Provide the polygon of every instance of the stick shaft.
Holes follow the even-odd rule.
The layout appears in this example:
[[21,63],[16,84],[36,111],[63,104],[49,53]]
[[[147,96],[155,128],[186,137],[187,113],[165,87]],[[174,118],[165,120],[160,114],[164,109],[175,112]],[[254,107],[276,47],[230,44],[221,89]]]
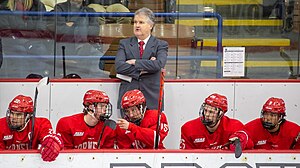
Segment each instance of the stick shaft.
[[164,91],[164,83],[165,73],[165,69],[163,69],[161,70],[160,83],[160,91],[158,101],[158,110],[157,125],[156,129],[155,144],[155,149],[158,149],[159,144],[160,128],[160,122],[162,110],[162,106]]
[[299,132],[296,138],[295,138],[290,146],[290,149],[294,149],[296,144],[298,141],[300,137],[300,132]]
[[65,46],[62,46],[62,50],[63,64],[63,77],[66,77],[66,71],[65,58]]
[[36,113],[36,108],[37,102],[38,90],[36,86],[34,100],[33,114],[31,118],[31,125],[32,123],[31,128],[31,132],[30,136],[29,149],[32,149],[33,138],[34,132],[35,119]]
[[98,140],[98,144],[97,148],[100,149],[100,145],[103,135],[104,131],[106,126],[104,122],[102,129]]
[[34,101],[33,112],[32,116],[31,117],[31,131],[29,145],[29,149],[32,149],[32,146],[34,134],[34,129],[35,121],[36,113],[37,99],[39,91],[39,87],[42,85],[48,85],[49,81],[49,77],[45,77],[41,79],[38,83],[35,89]]
[[229,145],[233,143],[233,141],[229,141],[224,144],[220,146],[222,147],[219,148],[224,149],[226,147],[230,148],[229,147]]

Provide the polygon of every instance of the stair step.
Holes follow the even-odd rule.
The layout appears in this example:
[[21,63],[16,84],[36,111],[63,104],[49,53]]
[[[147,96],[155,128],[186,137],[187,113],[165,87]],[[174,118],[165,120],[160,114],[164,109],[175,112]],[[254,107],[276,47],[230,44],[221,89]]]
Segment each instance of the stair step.
[[[224,19],[223,22],[223,26],[282,26],[283,22],[282,20],[278,19],[265,19],[261,20],[245,19],[246,20],[240,19]],[[174,23],[177,24],[191,26],[217,26],[218,22],[217,19],[181,19],[177,20],[177,18]]]
[[[243,38],[239,39],[235,38],[237,39],[223,39],[222,41],[222,45],[225,46],[243,46],[247,47],[256,46],[266,46],[264,47],[273,46],[278,46],[282,47],[286,46],[290,46],[290,39],[278,38]],[[203,39],[203,46],[213,47],[217,45],[217,40],[215,39]],[[201,46],[201,43],[200,40],[197,44],[197,46]]]
[[176,3],[176,4],[183,5],[215,5],[238,5],[255,4],[263,4],[263,0],[177,0]]
[[[293,67],[297,67],[297,61],[245,61],[245,67],[288,67],[292,66]],[[200,64],[201,67],[216,67],[216,61],[201,61]]]

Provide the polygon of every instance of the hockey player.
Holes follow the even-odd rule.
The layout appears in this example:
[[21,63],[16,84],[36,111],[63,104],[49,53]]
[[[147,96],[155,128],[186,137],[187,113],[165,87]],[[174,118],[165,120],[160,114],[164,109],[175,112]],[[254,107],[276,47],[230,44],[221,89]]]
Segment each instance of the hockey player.
[[271,97],[265,103],[262,108],[261,113],[261,117],[253,120],[246,124],[246,128],[248,131],[250,136],[253,141],[255,150],[256,149],[300,149],[300,140],[297,142],[295,141],[300,131],[300,127],[295,123],[285,120],[286,112],[285,103],[283,99],[279,98]]
[[[158,110],[148,110],[146,106],[146,100],[142,92],[136,89],[135,90],[127,91],[123,96],[121,102],[121,107],[124,114],[124,119],[118,119],[117,123],[119,127],[118,126],[116,130],[117,136],[117,144],[120,149],[153,149],[155,146],[155,140],[158,115]],[[160,131],[159,138],[159,143],[158,148],[161,149],[165,148],[162,142],[169,132],[167,119],[164,113],[161,113]]]
[[98,141],[104,125],[105,120],[111,117],[112,113],[112,106],[109,101],[109,97],[105,92],[96,90],[88,90],[85,94],[83,100],[83,104],[84,108],[82,113],[75,114],[71,116],[64,117],[59,120],[57,124],[56,131],[61,134],[65,145],[65,149],[97,149],[98,147],[102,148],[114,148],[115,136],[114,130],[109,127],[105,127],[103,131],[102,138],[100,143],[98,146]]
[[40,151],[42,159],[45,161],[54,161],[63,147],[63,143],[60,135],[53,132],[51,124],[49,120],[45,118],[40,118],[36,117],[34,121],[34,133],[32,141],[32,148],[30,148],[30,135],[32,132],[32,120],[34,108],[32,99],[30,97],[22,95],[17,95],[10,103],[5,117],[0,119],[0,150],[19,150],[38,149],[38,146],[41,145]]
[[232,142],[237,137],[240,141],[242,149],[249,149],[253,147],[253,144],[245,130],[245,126],[239,121],[235,119],[232,119],[224,115],[227,111],[227,98],[222,95],[214,93],[207,97],[202,105],[200,109],[200,117],[187,122],[181,127],[181,138],[180,149],[226,149],[235,150],[235,146]]

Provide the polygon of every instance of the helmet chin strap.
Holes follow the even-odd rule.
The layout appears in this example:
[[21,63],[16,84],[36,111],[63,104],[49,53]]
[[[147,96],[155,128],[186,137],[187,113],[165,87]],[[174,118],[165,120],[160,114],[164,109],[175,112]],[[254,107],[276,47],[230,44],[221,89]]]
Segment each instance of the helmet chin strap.
[[212,120],[206,120],[204,116],[203,119],[200,121],[206,126],[208,126],[214,123],[213,122]]
[[263,127],[269,130],[273,130],[276,126],[276,125],[270,122],[263,122]]
[[205,125],[208,126],[206,127],[213,128],[218,124],[219,120],[218,120],[214,123],[211,121],[209,125]]
[[285,120],[281,118],[278,122],[277,124],[274,124],[270,122],[263,122],[263,127],[269,130],[272,130],[279,126],[279,125]]
[[84,109],[84,111],[86,111],[88,115],[89,115],[93,118],[97,120],[101,120],[99,119],[95,116],[95,108],[91,109],[87,106],[85,106]]
[[141,122],[144,117],[145,111],[146,113],[146,107],[147,109],[146,105],[143,105],[141,103],[139,109],[141,114],[141,118],[137,119],[134,121],[133,121],[136,125],[140,125]]
[[276,124],[274,124],[270,122],[266,122],[262,121],[263,127],[271,131],[272,130],[279,126],[281,123],[285,121],[284,116],[281,115],[280,118]]
[[140,118],[141,119],[137,119],[133,121],[130,121],[134,123],[134,124],[139,126],[141,122],[142,119]]
[[217,119],[219,120],[216,120],[216,122],[214,122],[210,120],[202,120],[202,123],[206,126],[210,128],[214,128],[219,122],[221,120]]
[[140,108],[140,110],[142,117],[143,118],[146,111],[147,106],[146,105],[142,105],[141,103]]
[[24,128],[22,128],[19,130],[16,131],[21,132],[26,128],[26,127],[28,124],[30,120],[28,120],[23,127]]
[[210,128],[212,128],[216,126],[222,117],[224,113],[221,111],[219,111],[219,113],[218,117],[217,117],[215,122],[214,122],[211,120],[207,120],[205,119],[204,114],[202,114],[203,116],[202,123],[206,126]]
[[99,120],[98,117],[97,119],[93,111],[92,113],[90,110],[87,112],[88,114],[89,115],[93,118],[97,120]]
[[128,116],[124,115],[126,116],[124,118],[128,121],[134,123],[136,125],[140,125],[141,122],[144,117],[144,115],[146,111],[146,106],[145,106],[141,104],[140,104],[139,108],[138,106],[141,116],[141,118],[133,119],[132,119]]

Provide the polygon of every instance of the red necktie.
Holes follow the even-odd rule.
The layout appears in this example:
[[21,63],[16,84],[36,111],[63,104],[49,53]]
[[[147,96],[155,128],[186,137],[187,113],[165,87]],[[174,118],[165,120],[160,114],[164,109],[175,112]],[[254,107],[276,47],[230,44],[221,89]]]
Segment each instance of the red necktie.
[[143,45],[145,44],[144,41],[140,41],[139,43],[140,57],[142,60],[143,51],[144,53]]

